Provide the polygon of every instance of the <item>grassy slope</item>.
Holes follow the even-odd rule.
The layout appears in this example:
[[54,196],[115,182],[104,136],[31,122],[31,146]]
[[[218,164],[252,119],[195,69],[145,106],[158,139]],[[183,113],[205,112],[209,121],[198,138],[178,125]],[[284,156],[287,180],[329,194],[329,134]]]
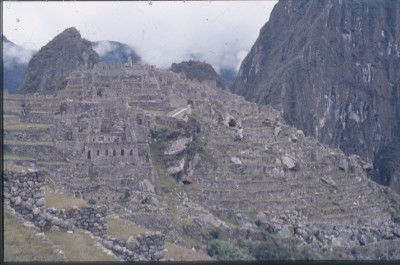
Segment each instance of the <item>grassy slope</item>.
[[176,261],[210,261],[214,260],[213,258],[204,253],[192,251],[192,250],[184,248],[172,243],[168,242],[166,242],[165,247],[168,251],[164,253],[165,258],[170,260],[171,259],[175,260]]
[[15,261],[62,261],[62,258],[53,252],[51,245],[45,243],[41,241],[38,237],[32,236],[32,230],[22,225],[23,221],[6,209],[4,209],[4,261],[8,262]]
[[46,207],[50,208],[63,209],[68,209],[72,208],[72,206],[82,207],[87,205],[86,201],[80,199],[75,197],[64,194],[59,193],[52,191],[46,191],[45,193],[46,203]]
[[28,171],[29,169],[33,169],[32,167],[22,166],[17,165],[12,163],[4,163],[3,166],[4,166],[3,170],[6,170],[16,172]]
[[54,243],[58,245],[61,250],[63,251],[70,261],[116,261],[114,257],[110,256],[103,252],[95,246],[94,247],[95,241],[88,236],[90,235],[75,232],[71,234],[60,231],[46,231],[46,236],[51,239]]
[[[30,128],[36,127],[42,129],[48,129],[53,125],[49,124],[33,123],[19,123],[17,124],[13,124],[5,125],[3,129],[6,130],[24,130]],[[11,116],[10,114],[9,116]]]
[[27,145],[32,146],[41,145],[50,146],[54,146],[54,142],[52,141],[28,141],[10,140],[4,140],[4,145]]
[[130,236],[139,234],[143,235],[150,230],[146,229],[138,226],[132,222],[118,218],[110,216],[109,215],[106,219],[108,227],[107,232],[110,236],[120,239],[122,239],[127,240]]

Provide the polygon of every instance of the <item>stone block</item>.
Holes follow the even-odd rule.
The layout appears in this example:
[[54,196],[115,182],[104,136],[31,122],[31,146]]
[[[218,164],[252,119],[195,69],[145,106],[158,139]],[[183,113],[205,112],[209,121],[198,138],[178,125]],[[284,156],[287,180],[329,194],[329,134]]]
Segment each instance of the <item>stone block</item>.
[[41,198],[36,201],[36,206],[40,207],[45,205],[45,198]]
[[22,201],[21,197],[17,196],[19,197],[15,197],[11,198],[12,205],[13,204],[15,205],[19,205],[23,202]]
[[126,247],[130,250],[135,250],[139,248],[140,248],[141,244],[135,237],[131,236],[131,238],[130,236],[126,242]]

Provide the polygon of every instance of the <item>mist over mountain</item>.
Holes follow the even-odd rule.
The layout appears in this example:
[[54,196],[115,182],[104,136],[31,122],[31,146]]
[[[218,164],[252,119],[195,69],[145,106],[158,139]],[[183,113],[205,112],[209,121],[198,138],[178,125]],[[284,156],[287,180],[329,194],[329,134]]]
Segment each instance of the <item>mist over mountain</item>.
[[112,64],[123,64],[127,62],[129,55],[133,63],[141,63],[141,58],[133,48],[125,44],[119,42],[106,40],[102,41],[91,42],[93,49],[98,53],[101,58],[101,62]]
[[[4,67],[3,69],[4,73],[3,88],[7,89],[9,93],[15,93],[19,86],[20,86],[21,80],[27,68],[29,61],[37,51],[25,48],[22,46],[17,45],[10,41],[3,34],[3,63]],[[92,47],[99,55],[102,62],[114,64],[123,64],[127,62],[129,55],[131,58],[133,63],[141,63],[141,59],[140,57],[133,48],[125,44],[113,41],[98,41],[90,43]]]
[[236,77],[237,73],[237,71],[233,68],[222,68],[219,73],[220,77],[224,80],[227,85],[230,86],[234,81]]
[[[260,35],[242,64],[232,89],[236,93],[242,95],[247,99],[262,104],[270,105],[279,110],[287,122],[301,129],[308,135],[316,136],[319,140],[333,147],[339,147],[347,154],[357,154],[367,161],[375,161],[375,171],[371,174],[375,180],[390,186],[400,193],[399,170],[389,169],[382,162],[388,160],[387,154],[399,157],[398,148],[389,148],[391,152],[379,150],[399,143],[400,135],[399,125],[400,117],[400,52],[399,47],[400,25],[400,2],[388,0],[374,1],[330,1],[282,0],[274,7],[270,19],[260,31]],[[376,159],[377,154],[382,157]]]
[[3,44],[3,88],[6,89],[10,93],[15,93],[19,86],[21,78],[25,71],[28,63],[31,58],[36,52],[35,50],[27,49],[21,46],[17,45],[9,40],[3,34],[2,38]]

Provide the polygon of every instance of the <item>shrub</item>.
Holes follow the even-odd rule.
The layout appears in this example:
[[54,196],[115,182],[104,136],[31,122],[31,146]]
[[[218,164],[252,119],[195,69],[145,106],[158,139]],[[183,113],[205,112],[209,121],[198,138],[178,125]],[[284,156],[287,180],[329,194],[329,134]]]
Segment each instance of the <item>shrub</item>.
[[220,232],[218,228],[214,228],[209,232],[213,239],[218,239],[220,235]]
[[88,200],[88,203],[93,205],[96,204],[96,200],[91,198],[91,199]]
[[236,125],[236,120],[231,118],[231,120],[230,118],[228,125],[229,123],[229,127],[235,127]]
[[219,260],[232,260],[255,260],[254,259],[248,252],[246,248],[242,248],[240,247],[236,244],[232,244],[232,243],[220,240],[210,240],[207,249],[207,253],[212,257],[216,257],[218,261]]

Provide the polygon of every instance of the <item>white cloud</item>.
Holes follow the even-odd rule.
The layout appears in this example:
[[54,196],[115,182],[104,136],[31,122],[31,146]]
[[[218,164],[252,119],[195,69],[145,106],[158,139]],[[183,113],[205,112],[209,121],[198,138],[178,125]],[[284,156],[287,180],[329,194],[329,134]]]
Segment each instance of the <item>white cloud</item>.
[[237,68],[243,58],[242,54],[248,52],[258,36],[260,28],[265,24],[276,1],[206,1],[152,2],[151,6],[148,1],[130,2],[12,2],[3,3],[4,22],[4,34],[11,40],[19,44],[33,43],[37,50],[66,28],[73,26],[80,30],[82,36],[90,41],[105,40],[111,40],[125,43],[134,48],[141,58],[143,62],[165,68],[170,66],[174,62],[178,62],[196,57],[213,65],[217,70],[221,68]]
[[3,62],[5,67],[7,68],[11,67],[14,62],[18,63],[19,64],[27,64],[35,52],[35,51],[14,45],[10,43],[4,43],[3,41]]
[[116,49],[118,47],[112,43],[108,41],[99,41],[101,42],[97,42],[94,46],[93,44],[93,49],[101,56],[102,56]]

